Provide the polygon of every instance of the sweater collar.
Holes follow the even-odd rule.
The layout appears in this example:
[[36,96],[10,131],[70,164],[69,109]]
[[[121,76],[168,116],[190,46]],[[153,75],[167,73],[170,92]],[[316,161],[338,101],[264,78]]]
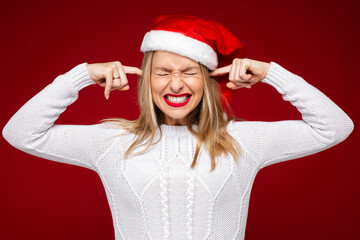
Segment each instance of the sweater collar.
[[[162,132],[162,135],[165,136],[179,136],[177,137],[183,136],[187,136],[192,135],[190,131],[188,129],[186,125],[184,126],[179,126],[162,124],[160,127]],[[198,128],[198,127],[195,123],[193,126],[194,130],[197,130]]]

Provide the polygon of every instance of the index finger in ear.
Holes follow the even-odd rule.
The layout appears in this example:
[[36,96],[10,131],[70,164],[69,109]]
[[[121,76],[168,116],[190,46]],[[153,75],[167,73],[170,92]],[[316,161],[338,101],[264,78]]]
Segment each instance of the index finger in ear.
[[210,75],[208,76],[212,77],[221,76],[226,74],[230,72],[231,66],[232,65],[230,65],[216,69],[208,74]]
[[142,70],[136,67],[123,66],[125,73],[130,74],[135,74],[141,76],[142,74]]

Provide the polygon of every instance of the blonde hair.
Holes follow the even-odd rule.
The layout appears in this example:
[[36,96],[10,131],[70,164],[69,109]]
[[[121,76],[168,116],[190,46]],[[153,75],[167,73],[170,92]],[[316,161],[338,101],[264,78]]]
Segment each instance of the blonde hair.
[[[223,154],[231,154],[238,161],[241,150],[239,145],[235,139],[226,131],[226,126],[233,118],[228,118],[221,103],[221,98],[218,85],[215,79],[209,78],[208,68],[201,64],[200,67],[204,82],[204,89],[203,98],[195,109],[187,115],[187,127],[191,133],[195,135],[197,139],[196,149],[191,168],[195,167],[203,142],[207,148],[211,161],[211,171],[215,170],[216,164],[215,159]],[[142,154],[153,144],[156,134],[156,130],[159,129],[161,135],[161,130],[160,125],[165,123],[165,115],[153,102],[150,83],[151,70],[154,51],[145,52],[141,67],[143,74],[139,77],[138,84],[138,101],[140,112],[138,119],[134,120],[128,120],[120,118],[115,118],[105,119],[101,121],[114,123],[127,131],[136,135],[135,140],[125,153],[125,158],[132,154]],[[135,149],[142,146],[146,146],[140,152],[134,152]],[[193,124],[198,125],[197,130],[193,129]]]

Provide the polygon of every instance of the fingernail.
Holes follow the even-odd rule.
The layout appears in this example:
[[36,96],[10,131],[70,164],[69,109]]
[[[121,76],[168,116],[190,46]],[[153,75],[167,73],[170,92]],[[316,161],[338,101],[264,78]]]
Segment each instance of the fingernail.
[[107,101],[109,98],[109,94],[105,94],[107,95],[105,97]]
[[247,88],[251,88],[251,86],[244,86]]

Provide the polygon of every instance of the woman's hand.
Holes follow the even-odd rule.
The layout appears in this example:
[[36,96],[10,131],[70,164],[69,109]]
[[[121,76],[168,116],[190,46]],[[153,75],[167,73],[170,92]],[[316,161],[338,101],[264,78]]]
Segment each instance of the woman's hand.
[[251,86],[260,81],[264,79],[270,67],[270,63],[253,60],[245,58],[241,59],[235,58],[232,64],[215,70],[210,72],[209,76],[212,77],[220,76],[229,73],[229,81],[226,86],[234,90],[244,87],[251,88]]
[[117,89],[123,91],[127,90],[130,88],[128,84],[128,80],[125,74],[134,74],[141,75],[142,71],[139,68],[135,67],[124,66],[118,61],[114,62],[98,63],[91,64],[87,64],[88,71],[93,81],[100,85],[101,87],[105,87],[104,93],[106,99],[110,99],[109,98],[110,91]]

